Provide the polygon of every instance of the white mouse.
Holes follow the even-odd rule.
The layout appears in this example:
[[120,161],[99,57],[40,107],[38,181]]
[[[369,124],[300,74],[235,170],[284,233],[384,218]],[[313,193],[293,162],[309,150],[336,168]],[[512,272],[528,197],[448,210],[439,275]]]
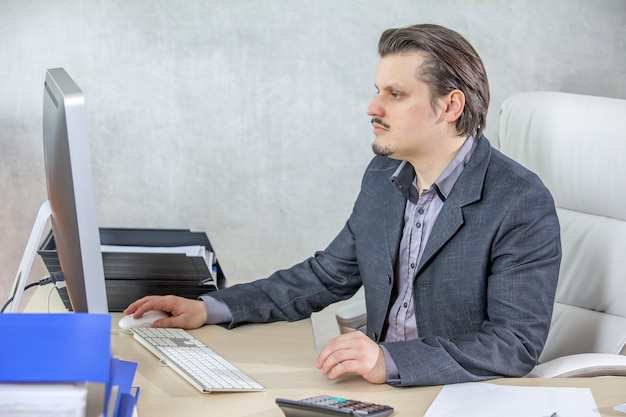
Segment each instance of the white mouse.
[[120,328],[124,330],[127,330],[131,328],[142,327],[152,327],[152,323],[157,320],[163,318],[170,317],[170,315],[162,311],[156,310],[151,310],[146,312],[139,318],[134,318],[132,314],[127,315],[121,318],[118,323]]

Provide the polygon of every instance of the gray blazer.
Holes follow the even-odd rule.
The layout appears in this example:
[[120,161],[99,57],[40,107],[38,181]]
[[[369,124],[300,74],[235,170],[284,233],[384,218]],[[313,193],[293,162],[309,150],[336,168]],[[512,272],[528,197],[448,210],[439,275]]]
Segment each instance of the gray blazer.
[[383,157],[374,157],[364,175],[362,187],[350,217],[342,230],[324,251],[291,268],[277,272],[265,279],[232,287],[210,294],[228,305],[233,315],[231,327],[247,322],[265,322],[302,319],[334,302],[349,298],[363,285],[365,291],[368,336],[386,347],[399,369],[400,381],[389,381],[394,385],[436,385],[488,379],[502,376],[519,377],[529,372],[537,362],[544,345],[549,328],[561,256],[559,224],[551,195],[536,175],[494,149],[485,138],[481,137],[475,151],[444,204],[427,243],[414,283],[415,312],[419,336],[417,340],[386,343],[380,339],[384,333],[388,309],[393,302],[394,274],[401,237],[406,200],[391,184],[390,179],[400,162]]

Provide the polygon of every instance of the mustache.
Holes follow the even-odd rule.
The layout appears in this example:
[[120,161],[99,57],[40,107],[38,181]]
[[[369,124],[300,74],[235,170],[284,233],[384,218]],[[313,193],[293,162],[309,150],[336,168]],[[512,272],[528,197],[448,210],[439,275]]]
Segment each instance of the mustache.
[[371,123],[374,124],[374,123],[378,124],[382,126],[386,129],[390,129],[390,125],[386,123],[381,119],[377,117],[373,117],[371,120]]

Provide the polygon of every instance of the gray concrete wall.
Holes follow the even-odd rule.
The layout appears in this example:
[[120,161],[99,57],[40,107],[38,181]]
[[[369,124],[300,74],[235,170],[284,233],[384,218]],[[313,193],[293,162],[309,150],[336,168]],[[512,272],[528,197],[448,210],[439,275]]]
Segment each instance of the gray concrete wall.
[[[373,84],[378,36],[388,27],[427,22],[443,24],[464,34],[480,52],[490,76],[492,101],[486,134],[497,145],[497,120],[500,103],[513,92],[536,90],[554,90],[626,98],[626,0],[440,1],[303,1],[273,0],[97,1],[1,0],[0,5],[0,223],[0,301],[6,299],[39,206],[46,198],[43,162],[41,121],[43,80],[46,68],[64,67],[84,91],[86,97],[98,215],[100,226],[172,228],[184,227],[207,232],[230,281],[254,279],[291,265],[325,246],[340,229],[350,213],[362,172],[371,157],[372,132],[364,109],[375,92]],[[45,274],[39,257],[31,280]]]

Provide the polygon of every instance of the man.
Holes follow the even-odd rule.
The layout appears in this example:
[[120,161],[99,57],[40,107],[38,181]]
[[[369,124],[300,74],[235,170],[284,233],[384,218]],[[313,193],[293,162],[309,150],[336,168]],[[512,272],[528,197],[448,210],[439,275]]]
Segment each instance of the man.
[[456,32],[436,25],[418,25],[384,31],[379,42],[380,59],[375,80],[377,93],[367,109],[374,128],[374,157],[364,175],[361,190],[347,223],[330,245],[304,262],[260,280],[211,293],[200,301],[172,297],[146,297],[130,305],[125,313],[138,316],[151,309],[169,312],[173,316],[156,322],[154,326],[192,328],[221,322],[231,328],[243,323],[302,319],[334,302],[348,298],[364,285],[367,313],[367,334],[356,332],[337,336],[319,354],[317,367],[332,379],[351,371],[371,382],[403,386],[445,384],[527,374],[537,362],[548,333],[561,256],[559,227],[551,195],[535,175],[492,148],[482,134],[489,101],[488,82],[482,62],[472,46]]

